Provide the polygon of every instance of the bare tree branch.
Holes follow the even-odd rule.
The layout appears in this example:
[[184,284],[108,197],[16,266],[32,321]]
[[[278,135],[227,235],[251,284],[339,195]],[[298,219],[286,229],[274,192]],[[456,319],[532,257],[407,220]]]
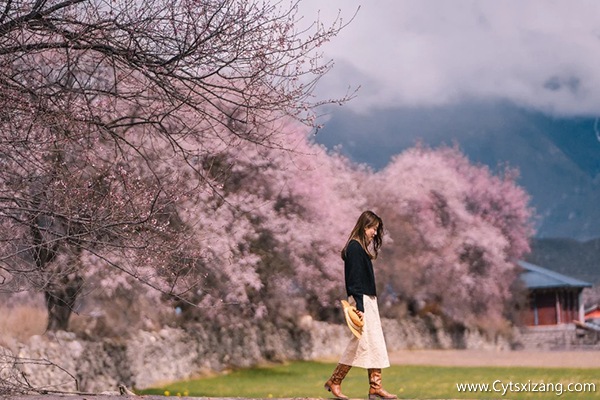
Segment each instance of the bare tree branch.
[[[289,116],[312,127],[315,123],[315,107],[325,102],[313,101],[312,92],[318,79],[332,67],[331,61],[323,61],[318,48],[337,34],[344,25],[340,18],[327,27],[318,21],[302,30],[298,29],[297,3],[232,0],[149,0],[142,3],[132,0],[11,0],[4,5],[0,19],[0,268],[3,272],[0,290],[39,290],[45,293],[51,318],[48,329],[64,329],[76,298],[90,273],[106,274],[105,270],[117,272],[169,296],[179,297],[210,286],[201,272],[206,252],[192,227],[179,216],[186,207],[210,207],[202,202],[228,205],[236,213],[243,213],[243,207],[223,195],[224,183],[232,168],[220,163],[220,153],[250,144],[272,148],[284,148],[274,121]],[[349,95],[327,102],[345,102]]]

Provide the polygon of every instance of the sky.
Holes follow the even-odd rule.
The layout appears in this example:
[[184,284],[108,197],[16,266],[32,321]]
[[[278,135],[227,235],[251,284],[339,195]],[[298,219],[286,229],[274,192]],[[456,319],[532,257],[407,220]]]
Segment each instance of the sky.
[[506,163],[520,170],[519,183],[527,190],[539,215],[537,235],[541,237],[570,237],[582,240],[600,236],[600,230],[593,221],[600,217],[600,103],[600,0],[301,0],[299,4],[300,28],[317,18],[325,24],[334,22],[338,16],[348,25],[321,49],[325,60],[333,60],[333,69],[320,81],[315,93],[318,100],[340,98],[350,89],[359,88],[356,97],[342,106],[325,107],[321,121],[324,125],[316,137],[317,142],[340,151],[351,159],[377,169],[384,168],[392,157],[418,142],[433,146],[457,144],[473,162],[485,164],[491,168]]
[[347,86],[360,87],[358,96],[346,106],[358,112],[367,112],[373,108],[437,106],[469,101],[502,100],[550,114],[564,116],[600,115],[600,1],[568,0],[561,1],[545,0],[451,0],[301,0],[299,13],[309,20],[317,16],[326,23],[334,20],[339,13],[343,21],[353,20],[341,33],[323,48],[324,57],[334,59],[335,67],[319,85],[318,95],[324,97],[345,93]]

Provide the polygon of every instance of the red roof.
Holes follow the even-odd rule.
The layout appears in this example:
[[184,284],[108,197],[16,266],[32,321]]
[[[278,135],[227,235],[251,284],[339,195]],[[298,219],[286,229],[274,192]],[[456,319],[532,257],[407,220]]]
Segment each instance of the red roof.
[[597,304],[591,307],[590,307],[585,310],[585,319],[593,319],[600,318],[600,305]]

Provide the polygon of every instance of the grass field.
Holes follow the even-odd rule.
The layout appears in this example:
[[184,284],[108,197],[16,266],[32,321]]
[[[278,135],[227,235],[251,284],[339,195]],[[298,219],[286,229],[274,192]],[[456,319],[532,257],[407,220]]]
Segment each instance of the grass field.
[[[428,366],[396,366],[383,370],[383,382],[386,389],[402,398],[409,399],[562,399],[600,399],[600,369],[551,368],[499,367],[450,367]],[[141,394],[157,394],[173,396],[271,398],[291,398],[298,397],[326,398],[330,395],[322,387],[336,364],[311,362],[294,362],[278,366],[240,370],[219,376],[174,383],[164,387],[141,391]],[[366,398],[368,389],[367,373],[364,369],[353,368],[343,383],[343,393],[352,398]],[[489,384],[488,391],[474,387],[467,391],[459,391],[458,384]]]

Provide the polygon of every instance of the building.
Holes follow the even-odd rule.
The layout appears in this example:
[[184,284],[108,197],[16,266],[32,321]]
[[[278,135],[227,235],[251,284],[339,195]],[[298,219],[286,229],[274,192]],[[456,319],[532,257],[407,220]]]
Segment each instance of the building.
[[595,322],[597,321],[600,322],[600,305],[597,304],[590,307],[585,310],[585,321],[588,322],[590,321]]
[[543,326],[567,324],[577,321],[583,322],[585,319],[584,308],[581,296],[583,289],[592,286],[592,284],[547,269],[524,261],[518,261],[519,266],[523,269],[521,278],[529,292],[529,306],[524,315],[523,323],[528,326]]

